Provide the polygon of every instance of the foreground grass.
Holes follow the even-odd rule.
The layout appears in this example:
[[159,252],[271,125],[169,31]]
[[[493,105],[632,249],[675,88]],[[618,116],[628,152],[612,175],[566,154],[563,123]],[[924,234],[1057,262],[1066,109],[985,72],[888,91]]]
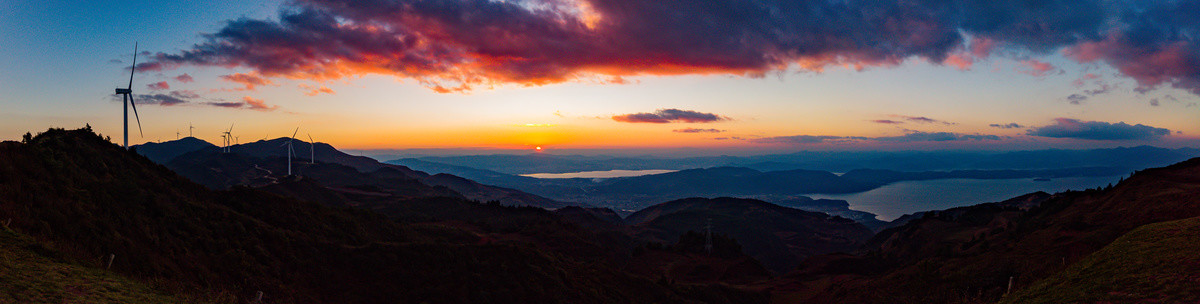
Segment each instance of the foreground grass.
[[1038,282],[1034,285],[1004,299],[1001,303],[1200,303],[1200,217],[1146,225],[1128,233],[1102,249],[1070,267],[1061,273]]
[[60,259],[54,251],[48,249],[29,237],[5,228],[0,228],[0,303],[179,303],[186,302],[154,290],[145,284],[134,281],[104,270],[72,264]]

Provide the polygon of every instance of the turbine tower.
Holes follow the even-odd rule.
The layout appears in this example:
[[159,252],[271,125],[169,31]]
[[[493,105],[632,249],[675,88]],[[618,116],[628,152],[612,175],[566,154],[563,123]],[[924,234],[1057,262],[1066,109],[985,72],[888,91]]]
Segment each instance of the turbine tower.
[[192,137],[193,136],[192,131],[194,128],[190,122],[189,125],[189,137]]
[[292,176],[292,157],[294,153],[293,146],[294,137],[298,132],[298,127],[294,130],[294,134],[290,137],[288,141],[284,143],[281,147],[288,146],[286,151],[287,155],[288,169],[288,176]]
[[314,142],[310,134],[306,134],[310,140],[310,164],[314,164],[315,162],[315,140]]
[[230,128],[226,131],[222,133],[222,137],[224,138],[224,143],[223,152],[228,153],[230,152],[230,146],[233,140],[233,137],[231,133],[233,126],[232,122]]
[[115,88],[115,94],[123,96],[123,108],[124,142],[123,146],[127,150],[129,146],[128,121],[128,109],[132,106],[137,122],[140,136],[144,136],[140,123],[140,118],[137,113],[135,103],[132,96],[132,81],[135,73],[136,65],[137,48],[138,48],[136,41],[134,52],[133,63],[131,66],[131,74],[127,88]]

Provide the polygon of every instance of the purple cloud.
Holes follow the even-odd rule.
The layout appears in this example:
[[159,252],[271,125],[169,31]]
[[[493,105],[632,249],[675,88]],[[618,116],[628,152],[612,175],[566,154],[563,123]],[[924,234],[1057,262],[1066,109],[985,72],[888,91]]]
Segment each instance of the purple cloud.
[[1027,135],[1043,137],[1117,141],[1115,140],[1156,140],[1171,133],[1168,129],[1149,126],[1140,124],[1130,125],[1123,122],[1113,123],[1094,121],[1084,121],[1068,118],[1056,118],[1054,124],[1033,128],[1027,131]]
[[612,116],[613,121],[632,123],[670,123],[674,122],[691,123],[707,123],[728,120],[729,118],[710,113],[706,113],[688,110],[672,109],[660,109],[652,113],[639,113],[616,115]]
[[[326,80],[377,74],[411,78],[438,92],[456,92],[497,83],[541,85],[581,79],[591,75],[614,77],[647,75],[720,74],[759,77],[767,73],[794,68],[817,71],[833,66],[867,67],[894,66],[913,58],[965,69],[998,46],[1037,56],[1063,49],[1068,57],[1080,62],[1105,62],[1137,80],[1141,89],[1167,84],[1200,94],[1200,43],[1197,1],[1114,2],[1099,0],[1049,0],[1031,4],[1025,1],[784,1],[770,0],[684,1],[634,0],[428,1],[406,0],[300,0],[288,2],[276,18],[265,20],[242,18],[231,21],[190,48],[178,52],[153,54],[152,61],[139,65],[140,71],[154,71],[186,65],[249,69],[267,78]],[[1062,71],[1047,62],[1024,60],[1022,70],[1037,76]]]

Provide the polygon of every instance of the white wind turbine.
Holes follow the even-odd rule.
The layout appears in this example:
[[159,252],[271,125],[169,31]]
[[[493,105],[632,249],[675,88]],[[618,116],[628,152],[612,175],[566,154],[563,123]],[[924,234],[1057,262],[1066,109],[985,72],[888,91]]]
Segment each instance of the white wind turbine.
[[140,118],[137,113],[135,103],[132,96],[132,82],[136,67],[137,44],[135,41],[135,47],[134,52],[133,63],[131,67],[131,74],[127,88],[116,88],[114,93],[123,96],[123,110],[124,132],[124,148],[128,149],[129,145],[128,144],[129,139],[128,130],[128,109],[132,106],[137,121],[140,135],[144,136],[140,123]]
[[226,153],[230,152],[230,146],[234,139],[231,133],[233,126],[232,122],[230,128],[226,131],[222,133],[222,137],[224,138],[224,144],[223,151]]
[[294,154],[293,143],[295,135],[298,133],[298,126],[288,141],[281,145],[280,147],[287,146],[287,152],[286,150],[287,155],[288,167],[288,176],[292,176],[292,157]]

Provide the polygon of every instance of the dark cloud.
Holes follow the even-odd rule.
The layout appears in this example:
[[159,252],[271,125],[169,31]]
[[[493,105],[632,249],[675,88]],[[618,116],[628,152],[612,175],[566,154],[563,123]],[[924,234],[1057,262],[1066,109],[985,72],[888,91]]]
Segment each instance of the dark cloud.
[[903,122],[902,121],[890,120],[882,119],[878,119],[880,120],[870,120],[870,122],[882,124],[903,124]]
[[[1070,57],[1082,62],[1105,61],[1147,88],[1167,83],[1200,94],[1200,71],[1196,11],[1200,11],[1198,1],[1117,2],[1096,0],[996,1],[802,1],[756,0],[698,1],[630,0],[423,1],[419,0],[297,0],[286,5],[277,18],[269,20],[243,18],[230,21],[189,49],[173,53],[158,53],[138,70],[151,71],[190,65],[248,68],[266,77],[323,80],[374,74],[385,74],[411,78],[439,92],[455,92],[493,83],[543,85],[600,75],[604,78],[637,75],[723,74],[761,76],[768,72],[791,69],[820,70],[830,66],[895,66],[911,57],[967,69],[973,61],[990,55],[997,46],[1040,55],[1066,48]],[[1038,76],[1062,71],[1044,62],[1028,59],[1022,69]]]
[[891,115],[892,117],[901,118],[905,120],[905,121],[921,123],[938,123],[948,125],[956,125],[957,123],[939,120],[921,116],[915,116],[895,115]]
[[1024,128],[1025,126],[1015,123],[1010,123],[1006,124],[991,124],[988,126],[992,127],[1005,129]]
[[759,138],[753,140],[754,142],[765,143],[802,144],[840,142],[862,141],[871,142],[890,142],[894,143],[905,142],[930,142],[963,141],[1000,140],[1003,138],[996,135],[964,134],[945,132],[924,132],[914,131],[898,136],[870,137],[826,136],[800,135]]
[[802,135],[795,135],[793,136],[787,136],[769,137],[754,139],[753,142],[766,143],[799,144],[805,144],[829,142],[841,142],[850,140],[850,137],[836,136],[824,136]]
[[148,104],[166,106],[170,106],[188,103],[189,100],[166,94],[139,94],[135,100],[139,104]]
[[1113,123],[1094,121],[1084,121],[1067,118],[1056,118],[1054,124],[1033,128],[1027,131],[1027,135],[1044,137],[1085,139],[1094,140],[1155,140],[1170,134],[1171,130],[1138,124],[1130,125],[1123,122]]
[[923,142],[934,141],[938,142],[945,141],[987,140],[1000,140],[1001,138],[996,135],[983,135],[961,134],[946,132],[911,132],[904,135],[888,137],[855,137],[854,139],[885,142]]
[[267,105],[263,100],[254,98],[248,96],[244,96],[241,102],[230,102],[224,101],[208,102],[204,103],[205,105],[225,108],[238,109],[244,109],[268,112],[279,109],[279,105]]
[[1070,103],[1071,104],[1075,105],[1079,105],[1084,101],[1088,99],[1088,96],[1079,94],[1073,94],[1069,96],[1068,95],[1067,99]]
[[729,118],[710,113],[706,113],[688,110],[672,109],[660,109],[652,113],[639,113],[616,115],[612,116],[612,119],[619,122],[638,123],[670,123],[674,122],[691,123],[707,123],[728,120]]
[[1149,100],[1149,104],[1156,107],[1160,105],[1160,103],[1158,99],[1156,98]]
[[689,128],[685,128],[683,129],[677,129],[673,130],[673,132],[680,133],[719,133],[724,132],[724,130],[716,129],[709,129]]
[[200,98],[200,96],[192,91],[186,90],[176,90],[165,94],[140,94],[136,95],[135,100],[138,104],[153,105],[169,106],[192,103],[195,100]]

